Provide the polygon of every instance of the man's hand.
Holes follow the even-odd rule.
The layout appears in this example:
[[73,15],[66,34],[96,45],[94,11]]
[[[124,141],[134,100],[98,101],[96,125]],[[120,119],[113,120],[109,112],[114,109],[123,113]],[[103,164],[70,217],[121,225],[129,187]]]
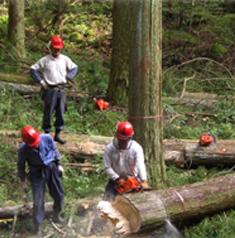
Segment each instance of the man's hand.
[[26,182],[24,181],[21,182],[21,187],[25,194],[26,193],[27,195],[28,191],[28,187]]
[[62,166],[60,165],[58,165],[58,169],[59,177],[62,177],[64,172],[64,170]]
[[47,83],[43,80],[41,80],[40,83],[44,89],[45,90],[49,90],[49,87]]
[[116,182],[116,186],[122,188],[124,188],[125,182],[125,180],[123,179],[118,179]]

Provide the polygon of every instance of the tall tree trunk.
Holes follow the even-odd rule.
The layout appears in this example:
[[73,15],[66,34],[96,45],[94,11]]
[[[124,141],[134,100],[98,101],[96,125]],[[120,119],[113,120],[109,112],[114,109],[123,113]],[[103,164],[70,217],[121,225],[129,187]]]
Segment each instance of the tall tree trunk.
[[8,14],[9,12],[8,32],[8,39],[11,44],[15,47],[17,53],[20,58],[24,58],[25,56],[25,39],[24,20],[24,0],[9,0],[9,9]]
[[109,101],[113,104],[120,106],[126,106],[128,103],[128,89],[129,81],[128,83],[129,71],[129,47],[128,40],[130,33],[129,27],[130,17],[130,7],[129,9],[130,1],[128,0],[114,0],[113,7],[113,25],[112,44],[111,67],[110,78],[107,92]]
[[129,117],[135,129],[135,138],[144,148],[149,179],[153,188],[160,189],[164,187],[166,182],[166,175],[162,150],[163,139],[162,130],[162,113],[161,90],[162,76],[161,59],[162,53],[161,49],[162,45],[162,4],[161,0],[158,1],[146,0],[144,1],[131,1],[131,10],[133,15],[132,17],[130,31],[131,31],[130,52],[130,75],[129,104]]

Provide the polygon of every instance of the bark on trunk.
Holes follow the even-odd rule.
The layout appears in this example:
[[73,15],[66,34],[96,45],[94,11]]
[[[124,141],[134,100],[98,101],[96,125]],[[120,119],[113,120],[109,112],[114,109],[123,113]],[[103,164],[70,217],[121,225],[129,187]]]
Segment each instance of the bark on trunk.
[[194,184],[186,185],[181,187],[173,188],[157,191],[156,190],[152,191],[135,194],[132,194],[124,196],[117,196],[113,202],[101,201],[97,207],[101,214],[101,216],[104,220],[110,219],[114,225],[118,233],[124,236],[133,233],[156,229],[157,226],[160,226],[165,219],[169,219],[173,222],[178,222],[187,221],[196,218],[202,218],[207,215],[226,210],[235,207],[235,202],[234,198],[235,194],[235,173],[229,175]]
[[219,100],[219,96],[215,94],[201,93],[191,93],[185,92],[183,96],[184,97],[167,97],[166,99],[172,104],[180,105],[191,106],[196,107],[202,109],[213,109],[218,102]]
[[[214,108],[214,107],[219,101],[219,96],[214,94],[200,93],[185,93],[183,97],[182,98],[176,97],[162,97],[163,101],[166,100],[172,104],[190,106],[199,108],[208,109]],[[39,87],[29,76],[25,76],[8,74],[0,73],[0,81],[1,81],[0,85],[3,84],[3,86],[8,86],[13,89],[14,89],[19,93],[23,95],[27,94],[28,95],[33,95],[38,93],[40,89],[40,85]],[[67,95],[74,98],[74,99],[84,97],[89,95],[80,94],[76,92],[70,92],[72,93]]]
[[[12,218],[16,215],[20,217],[24,217],[31,216],[32,214],[33,203],[29,203],[26,205],[19,205],[10,207],[0,207],[0,219],[8,218]],[[45,203],[45,213],[50,214],[53,212],[53,203]]]
[[[235,140],[221,140],[217,141],[216,145],[212,145],[208,147],[200,147],[197,140],[177,139],[165,139],[163,142],[163,154],[165,163],[167,166],[172,165],[181,168],[188,168],[200,166],[205,166],[210,167],[217,166],[232,167],[235,163]],[[69,153],[74,160],[81,163],[91,161],[98,155],[102,157],[105,148],[113,139],[112,137],[77,135],[62,133],[63,138],[67,139],[67,143],[64,145],[56,144],[61,153]],[[11,145],[17,151],[18,148],[21,142],[19,131],[0,131],[0,136],[3,143]],[[89,170],[94,171],[96,167],[88,165],[76,164],[78,165],[72,165],[79,167],[85,170]],[[68,167],[73,166],[68,163]]]
[[40,89],[40,88],[41,87],[37,86],[22,84],[11,83],[5,82],[1,82],[0,87],[1,88],[7,88],[11,89],[15,91],[21,95],[31,95],[29,96],[39,93]]
[[221,165],[225,167],[231,167],[235,165],[235,142],[233,141],[218,141],[216,144],[208,146],[202,146],[201,147],[199,143],[193,144],[186,144],[185,149],[185,163],[189,169],[190,166],[191,167],[204,166],[209,167],[213,167]]
[[166,175],[164,163],[162,142],[163,138],[162,102],[162,46],[162,0],[154,1],[144,0],[146,1],[131,1],[131,6],[132,12],[131,16],[130,29],[132,33],[129,40],[130,52],[129,88],[129,106],[128,104],[129,113],[128,117],[135,130],[134,139],[140,143],[144,150],[145,157],[147,168],[148,179],[154,187],[159,189],[166,187]]

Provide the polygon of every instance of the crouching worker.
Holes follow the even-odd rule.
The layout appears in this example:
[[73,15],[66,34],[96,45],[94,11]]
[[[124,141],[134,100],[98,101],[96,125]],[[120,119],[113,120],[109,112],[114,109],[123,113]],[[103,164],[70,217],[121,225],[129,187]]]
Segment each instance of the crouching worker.
[[[37,238],[41,238],[41,231],[40,226],[44,218],[44,206],[45,188],[47,183],[50,194],[54,201],[53,207],[54,211],[53,216],[53,221],[61,224],[65,223],[59,214],[62,210],[63,201],[64,193],[60,177],[64,171],[64,170],[60,163],[61,159],[61,155],[56,146],[52,137],[48,134],[41,134],[34,128],[30,126],[25,126],[21,132],[23,142],[20,146],[18,152],[18,159],[17,164],[18,176],[21,180],[24,191],[27,191],[27,185],[25,180],[27,176],[27,178],[31,184],[34,202],[33,205],[33,222],[35,225],[35,234]],[[29,173],[25,173],[27,169],[29,169]],[[28,167],[26,169],[26,162]]]
[[136,141],[132,139],[134,134],[133,127],[131,123],[126,121],[119,124],[116,131],[116,139],[107,146],[104,153],[104,161],[103,159],[105,173],[110,179],[106,187],[104,195],[103,200],[107,201],[114,200],[115,196],[127,190],[130,190],[135,187],[144,188],[148,188],[147,179],[146,167],[144,161],[144,155],[142,147]]

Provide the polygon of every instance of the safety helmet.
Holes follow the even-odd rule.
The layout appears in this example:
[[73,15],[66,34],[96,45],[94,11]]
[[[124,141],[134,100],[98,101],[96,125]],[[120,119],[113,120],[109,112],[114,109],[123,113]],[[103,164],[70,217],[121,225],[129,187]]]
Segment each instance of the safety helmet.
[[25,126],[22,130],[21,135],[22,133],[22,140],[31,147],[33,147],[37,146],[40,142],[40,135],[38,131],[34,128],[30,126]]
[[63,41],[61,37],[57,36],[53,36],[50,41],[50,45],[54,48],[58,49],[62,49],[63,47]]
[[132,138],[134,134],[133,127],[131,123],[126,121],[125,121],[121,123],[120,123],[117,128],[116,133],[116,137],[121,140],[128,140]]

